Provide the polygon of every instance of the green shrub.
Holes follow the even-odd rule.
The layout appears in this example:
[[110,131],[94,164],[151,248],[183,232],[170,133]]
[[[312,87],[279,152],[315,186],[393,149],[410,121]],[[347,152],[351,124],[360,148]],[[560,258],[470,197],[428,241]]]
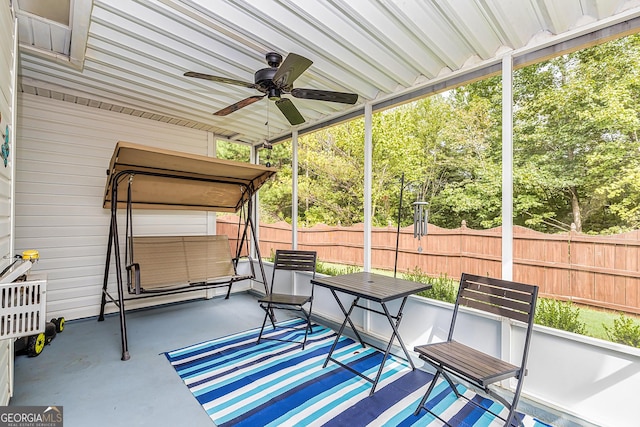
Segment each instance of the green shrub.
[[272,262],[276,261],[275,260],[275,250],[272,248],[268,257],[263,257],[263,261]]
[[580,312],[580,308],[576,306],[571,302],[565,302],[552,299],[540,298],[536,308],[535,319],[535,323],[546,326],[579,334],[585,334],[585,324],[579,320]]
[[640,347],[640,325],[635,322],[631,318],[624,315],[624,313],[620,313],[620,317],[614,320],[613,328],[610,328],[603,324],[603,326],[610,340],[614,342],[634,347]]
[[431,284],[432,288],[427,291],[420,292],[418,295],[433,299],[451,303],[455,303],[458,290],[457,282],[446,277],[446,275],[435,278],[429,276],[417,267],[415,269],[403,274],[404,279],[422,283]]
[[316,273],[323,274],[331,276],[335,276],[343,274],[348,274],[357,272],[361,271],[361,267],[351,265],[336,267],[338,266],[330,266],[318,261],[316,264]]

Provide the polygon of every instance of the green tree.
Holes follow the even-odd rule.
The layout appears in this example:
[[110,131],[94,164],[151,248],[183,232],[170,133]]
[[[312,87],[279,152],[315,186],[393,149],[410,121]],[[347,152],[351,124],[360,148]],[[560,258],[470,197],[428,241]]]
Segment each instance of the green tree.
[[404,174],[403,200],[401,218],[401,225],[405,226],[413,222],[412,202],[418,201],[430,201],[441,189],[450,168],[451,159],[447,144],[443,144],[442,131],[446,124],[446,117],[451,114],[451,110],[441,97],[431,97],[411,104],[379,113],[374,116],[373,137],[373,215],[376,225],[397,224],[401,187],[401,179]]
[[251,147],[248,145],[229,141],[221,140],[216,141],[216,156],[221,159],[237,161],[244,162],[249,162],[250,160]]
[[459,88],[451,92],[447,98],[450,112],[445,118],[446,122],[441,132],[441,146],[446,148],[446,156],[440,155],[447,159],[447,169],[441,192],[435,196],[432,202],[433,220],[436,225],[450,228],[459,227],[463,219],[471,228],[490,228],[501,224],[501,148],[499,134],[495,130],[500,128],[499,116],[492,111],[497,109],[492,101],[492,85],[474,84]]
[[530,217],[525,223],[536,226],[550,219],[567,224],[573,223],[578,231],[600,232],[620,223],[627,225],[637,219],[631,205],[638,197],[632,176],[638,176],[638,146],[637,131],[640,124],[637,108],[640,61],[640,37],[632,36],[560,57],[519,70],[516,75],[515,142],[516,152],[514,159],[517,168],[532,171],[532,164],[538,172],[529,174],[529,189],[539,189],[531,194],[535,202],[525,211]]
[[300,138],[299,159],[299,212],[301,222],[307,225],[322,223],[330,225],[341,224],[347,226],[363,221],[363,165],[364,161],[363,148],[364,127],[363,120],[355,120],[329,129],[322,130]]
[[274,177],[262,186],[260,190],[260,221],[270,223],[281,221],[292,222],[292,159],[291,140],[275,145],[270,148],[261,148],[258,153],[258,157],[261,165],[266,165],[267,162],[278,170]]

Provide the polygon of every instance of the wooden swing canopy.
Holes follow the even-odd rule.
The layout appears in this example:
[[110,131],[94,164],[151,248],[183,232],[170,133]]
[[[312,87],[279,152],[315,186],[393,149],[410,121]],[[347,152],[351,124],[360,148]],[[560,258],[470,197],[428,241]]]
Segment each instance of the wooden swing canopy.
[[[276,169],[252,164],[221,159],[152,147],[121,141],[116,145],[107,173],[108,177],[104,193],[103,208],[111,208],[114,182],[132,179],[135,184],[131,186],[131,202],[133,208],[145,209],[194,210],[225,212],[236,212],[270,177],[276,173]],[[117,195],[117,208],[126,208],[128,195],[126,191],[119,191]]]

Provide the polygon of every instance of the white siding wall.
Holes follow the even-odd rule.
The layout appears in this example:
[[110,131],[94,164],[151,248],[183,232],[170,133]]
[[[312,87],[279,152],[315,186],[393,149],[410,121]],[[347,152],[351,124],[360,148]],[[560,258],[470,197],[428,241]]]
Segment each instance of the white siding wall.
[[[32,269],[48,274],[47,318],[63,316],[68,319],[96,316],[99,311],[110,219],[109,211],[102,207],[108,165],[116,143],[120,140],[203,155],[211,151],[212,137],[205,132],[42,97],[23,94],[18,98],[18,139],[16,177],[16,227],[15,232],[16,250],[37,249],[40,253],[40,260]],[[134,211],[134,231],[135,235],[207,234],[207,213],[201,212],[138,211]],[[113,255],[109,283],[112,295],[116,295]],[[124,214],[119,217],[121,244],[124,239]],[[191,298],[204,295],[193,292],[172,298]],[[160,298],[144,299],[146,305],[160,303]],[[118,310],[113,304],[108,304],[108,313]],[[127,304],[128,309],[135,304]]]
[[[0,129],[4,135],[7,124],[11,129],[13,125],[15,90],[15,82],[14,73],[15,65],[14,52],[15,48],[14,35],[14,23],[9,5],[6,1],[0,3],[0,112],[2,116],[0,122]],[[6,168],[2,159],[0,159],[0,269],[4,269],[11,261],[12,241],[12,225],[11,221],[12,215],[12,172],[13,162],[9,161]],[[12,340],[0,340],[0,405],[7,405],[12,392],[13,358],[13,351]],[[4,143],[4,137],[0,137],[0,144]],[[15,145],[10,139],[12,151]]]

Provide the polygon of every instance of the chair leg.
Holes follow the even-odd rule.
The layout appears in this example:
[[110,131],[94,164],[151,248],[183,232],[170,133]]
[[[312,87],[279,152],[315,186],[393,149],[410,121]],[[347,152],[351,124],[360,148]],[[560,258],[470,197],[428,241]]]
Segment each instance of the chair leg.
[[448,374],[444,371],[440,371],[445,379],[448,383],[450,387],[453,391],[456,396],[456,398],[460,398],[462,396],[461,395],[458,391],[456,385]]
[[440,371],[437,371],[432,380],[430,385],[428,389],[422,398],[414,412],[414,416],[417,416],[423,408],[428,411],[431,412],[425,407],[424,406],[427,401],[429,396],[433,390],[441,373]]
[[257,344],[259,344],[261,340],[265,326],[266,326],[267,318],[270,317],[269,314],[269,309],[262,306],[261,306],[265,311],[265,315],[261,329],[257,342]]
[[[515,418],[516,413],[516,409],[518,404],[523,384],[523,379],[519,376],[514,396],[512,403],[510,405],[510,410],[504,427],[510,427]],[[522,425],[522,421],[518,421],[515,425],[518,426]]]
[[305,328],[305,335],[302,344],[302,350],[304,350],[309,332],[313,333],[311,322],[310,313],[308,313],[303,309],[301,310],[306,319],[307,323],[307,324]]
[[515,417],[515,408],[511,407],[507,420],[505,424],[505,427],[518,427],[523,425],[521,421],[514,423]]
[[273,329],[277,328],[276,327],[275,324],[277,321],[276,317],[275,319],[275,314],[272,307],[269,307],[267,310],[268,317],[271,323]]
[[[452,380],[448,374],[440,368],[436,367],[437,371],[428,389],[422,398],[414,412],[414,416],[419,415],[420,411],[424,409],[443,422],[445,425],[449,425],[446,421],[430,410],[425,407],[427,401],[429,396],[433,390],[441,373],[455,394],[457,398],[463,397],[479,408],[490,413],[499,418],[503,418],[500,415],[480,405],[460,394]],[[516,389],[516,393],[513,401],[511,404],[499,395],[486,388],[485,391],[488,395],[495,398],[510,409],[508,416],[504,425],[504,427],[519,427],[524,425],[521,420],[514,422],[516,419],[516,408],[521,389],[521,383],[519,383]]]
[[[311,311],[308,312],[303,308],[300,307],[294,310],[298,311],[302,311],[302,316],[306,321],[305,329],[305,333],[303,341],[292,341],[283,339],[271,338],[265,338],[265,340],[272,339],[277,341],[281,341],[296,342],[302,345],[302,350],[304,350],[309,333],[313,333],[313,329],[311,321]],[[274,307],[270,304],[265,304],[267,305],[261,303],[260,306],[265,312],[265,316],[263,322],[257,341],[257,345],[260,343],[267,323],[267,319],[270,319],[272,326],[275,331],[276,327],[273,313]],[[282,307],[277,307],[275,308],[293,310],[288,308]],[[299,330],[298,328],[295,329]]]
[[273,308],[269,308],[267,311],[272,325],[275,329],[275,324],[277,321]]

